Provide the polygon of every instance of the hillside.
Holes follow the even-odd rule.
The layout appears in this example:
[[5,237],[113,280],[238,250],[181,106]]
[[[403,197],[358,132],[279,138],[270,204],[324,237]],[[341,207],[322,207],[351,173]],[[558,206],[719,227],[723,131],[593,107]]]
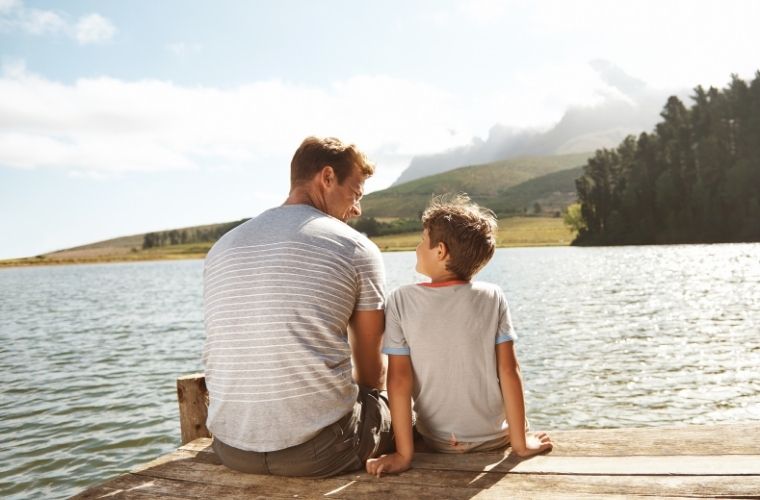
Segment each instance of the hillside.
[[586,163],[589,153],[563,155],[525,157],[466,167],[419,179],[367,195],[362,201],[363,215],[367,217],[403,217],[416,218],[429,202],[432,195],[448,192],[466,192],[477,202],[492,209],[499,214],[507,214],[530,209],[536,201],[545,209],[560,209],[573,201],[575,194],[574,179],[581,175],[580,167]]
[[[467,192],[477,202],[492,209],[498,214],[513,214],[533,211],[534,204],[539,203],[544,213],[560,210],[575,200],[574,180],[582,175],[581,166],[587,161],[587,154],[527,157],[462,168],[411,182],[367,195],[361,203],[365,217],[409,218],[417,219],[434,193],[455,192]],[[190,227],[120,237],[27,258],[0,261],[0,266],[110,262],[194,258],[203,258],[217,237],[241,221]],[[567,236],[557,237],[563,230],[559,219],[547,223],[537,218],[526,225],[528,235],[520,241],[504,241],[499,244],[507,246],[530,244],[538,245],[564,243]],[[403,244],[387,244],[396,239],[392,234],[380,241],[385,249],[406,248]],[[551,233],[545,230],[546,223],[552,227]],[[146,246],[147,241],[153,241],[155,246]],[[410,231],[406,228],[395,232]]]
[[[607,85],[615,90],[595,105],[568,108],[560,120],[553,127],[542,131],[516,128],[495,124],[484,138],[475,137],[470,144],[439,153],[414,157],[393,185],[399,185],[417,179],[452,170],[463,165],[483,164],[502,159],[531,155],[566,154],[594,150],[606,147],[614,147],[628,135],[651,129],[659,118],[662,104],[673,92],[652,88],[645,82],[627,73],[609,61],[597,60],[590,62],[590,66]],[[690,89],[681,89],[675,92],[686,99]]]
[[[156,233],[141,233],[102,241],[26,258],[6,260],[0,261],[0,266],[17,266],[47,264],[59,264],[138,261],[145,260],[179,259],[190,258],[204,258],[214,241],[204,241],[191,243],[161,246],[153,248],[143,248],[146,234]],[[234,223],[215,224],[187,227],[169,231],[200,233],[214,233]]]

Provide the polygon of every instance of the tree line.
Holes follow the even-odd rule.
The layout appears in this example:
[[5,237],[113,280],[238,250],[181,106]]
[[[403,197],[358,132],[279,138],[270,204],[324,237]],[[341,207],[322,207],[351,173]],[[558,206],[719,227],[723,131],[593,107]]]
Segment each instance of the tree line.
[[381,236],[391,234],[418,232],[422,231],[422,224],[420,218],[400,218],[387,222],[379,221],[374,217],[367,217],[363,216],[348,222],[350,226],[369,237]]
[[237,221],[209,226],[154,232],[148,233],[144,235],[142,248],[146,249],[174,245],[198,243],[212,243],[218,240],[223,235],[230,230],[245,222],[250,219],[242,219]]
[[733,74],[730,84],[723,89],[696,87],[690,99],[694,102],[688,109],[675,95],[669,98],[661,113],[662,119],[652,132],[628,137],[616,148],[597,150],[584,167],[584,174],[575,181],[580,207],[573,224],[579,233],[573,244],[588,245],[760,241],[760,70],[749,84]]

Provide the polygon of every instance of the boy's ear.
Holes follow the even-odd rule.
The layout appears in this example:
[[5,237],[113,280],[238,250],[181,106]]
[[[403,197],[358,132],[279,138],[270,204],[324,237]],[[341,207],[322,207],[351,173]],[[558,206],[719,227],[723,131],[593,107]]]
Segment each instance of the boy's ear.
[[448,250],[444,242],[439,242],[437,246],[437,251],[436,255],[439,261],[440,260],[445,260],[447,259],[449,255]]

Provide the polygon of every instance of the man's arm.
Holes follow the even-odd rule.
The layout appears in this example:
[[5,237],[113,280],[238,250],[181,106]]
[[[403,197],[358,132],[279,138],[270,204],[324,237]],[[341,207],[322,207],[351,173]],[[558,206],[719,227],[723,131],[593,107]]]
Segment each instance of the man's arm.
[[526,434],[525,427],[526,422],[523,387],[519,366],[514,350],[514,342],[508,341],[496,345],[498,372],[510,437],[510,443],[513,451],[520,457],[528,457],[542,452],[551,449],[553,445],[548,435],[544,433]]
[[412,366],[410,356],[406,355],[389,355],[388,392],[390,403],[391,419],[396,447],[396,452],[388,455],[384,455],[376,459],[369,459],[366,464],[367,473],[380,477],[383,472],[390,473],[398,473],[409,469],[414,453],[414,446],[412,424],[411,398],[413,381]]
[[385,326],[385,315],[383,310],[354,311],[349,321],[349,343],[352,350],[353,372],[354,380],[359,384],[371,388],[384,389],[386,373],[384,359],[381,352],[382,344],[382,338]]

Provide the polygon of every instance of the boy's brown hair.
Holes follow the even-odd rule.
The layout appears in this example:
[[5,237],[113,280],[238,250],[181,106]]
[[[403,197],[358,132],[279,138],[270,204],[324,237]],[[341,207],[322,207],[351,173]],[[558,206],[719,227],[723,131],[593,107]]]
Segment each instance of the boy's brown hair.
[[422,215],[423,228],[428,230],[431,248],[443,241],[451,258],[447,264],[447,270],[454,273],[460,279],[469,281],[492,257],[495,250],[495,234],[497,227],[495,214],[490,210],[476,204],[464,193],[453,195],[434,196],[429,206]]
[[294,154],[291,163],[291,187],[303,182],[313,179],[315,175],[328,165],[332,167],[337,177],[338,183],[342,184],[345,179],[351,175],[353,168],[358,167],[367,178],[374,173],[374,164],[353,144],[346,144],[337,138],[331,137],[322,138],[311,136],[305,139]]

